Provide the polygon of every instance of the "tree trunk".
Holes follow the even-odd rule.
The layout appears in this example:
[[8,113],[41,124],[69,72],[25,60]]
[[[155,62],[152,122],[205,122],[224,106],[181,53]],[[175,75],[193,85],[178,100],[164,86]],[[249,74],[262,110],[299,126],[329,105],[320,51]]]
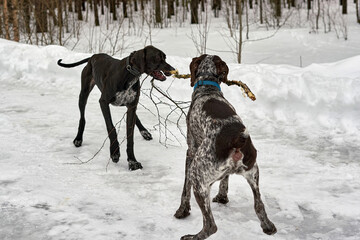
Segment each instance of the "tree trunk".
[[9,22],[9,15],[8,4],[7,0],[3,0],[3,10],[4,20],[5,36],[6,39],[10,40]]
[[94,6],[93,9],[94,9],[95,25],[96,26],[100,26],[99,20],[98,9],[98,0],[94,0],[93,2]]
[[68,0],[68,10],[69,12],[73,12],[73,8],[72,3],[73,1],[72,0]]
[[78,20],[82,21],[83,20],[82,9],[82,0],[75,0],[76,2],[75,1],[76,6],[75,6],[77,14],[78,14]]
[[359,6],[359,0],[356,0],[356,9],[357,21],[360,25],[360,21]]
[[44,3],[45,0],[36,0],[35,3],[35,13],[36,31],[38,33],[43,33],[48,31],[47,12],[46,6]]
[[63,17],[62,15],[63,13],[62,0],[56,0],[57,8],[57,15],[58,21],[57,19],[59,31],[59,44],[62,45],[63,45],[62,41],[62,37],[63,21]]
[[198,14],[198,10],[199,0],[191,0],[191,24],[198,24],[199,22]]
[[101,15],[104,15],[104,0],[100,0],[101,11]]
[[137,12],[138,10],[138,4],[137,0],[134,0],[134,11]]
[[123,4],[123,14],[124,18],[127,18],[128,17],[127,6],[127,1],[129,0],[122,0]]
[[13,9],[12,13],[13,19],[13,25],[14,37],[14,41],[18,42],[20,41],[19,24],[19,4],[18,0],[12,0]]
[[86,5],[85,7],[86,0],[81,0],[81,3],[82,11],[85,11],[86,9]]
[[243,31],[242,22],[242,11],[241,0],[237,0],[237,7],[239,22],[239,35],[238,48],[237,59],[238,63],[241,63],[242,59],[241,60],[242,46],[242,29]]
[[212,10],[214,11],[214,16],[215,18],[219,17],[219,11],[221,8],[221,0],[213,0]]
[[64,12],[64,17],[63,21],[64,19],[63,23],[64,21],[63,25],[64,23],[66,33],[69,33],[69,29],[68,18],[68,1],[64,1],[63,4],[64,4],[63,8]]
[[347,14],[347,0],[342,0],[342,14]]
[[[0,38],[3,37],[3,34],[2,25],[3,27],[2,22],[2,16],[0,12]],[[1,6],[0,9],[1,11]]]
[[168,18],[172,18],[170,17],[175,15],[175,6],[174,8],[175,1],[173,0],[168,0]]
[[263,0],[259,0],[260,2],[259,7],[260,9],[259,8],[260,14],[260,24],[263,24]]
[[30,24],[31,17],[30,14],[30,1],[28,0],[23,0],[22,4],[22,8],[24,19],[25,30],[27,34],[29,34],[31,33]]
[[319,28],[319,22],[321,11],[321,5],[320,0],[316,0],[318,1],[318,7],[316,17],[316,30],[320,29]]
[[275,15],[277,19],[281,18],[281,0],[275,0]]
[[56,26],[58,26],[57,18],[55,13],[56,5],[56,1],[58,0],[52,0],[54,1],[50,1],[46,3],[48,7],[49,11],[49,15],[51,16],[53,20],[53,24]]
[[161,15],[161,7],[160,0],[155,0],[155,19],[156,23],[160,23],[162,22]]

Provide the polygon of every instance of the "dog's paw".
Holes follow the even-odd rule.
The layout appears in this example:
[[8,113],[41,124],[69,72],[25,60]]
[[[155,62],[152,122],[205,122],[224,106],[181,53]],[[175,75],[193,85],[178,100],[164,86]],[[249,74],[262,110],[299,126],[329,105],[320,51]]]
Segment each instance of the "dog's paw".
[[151,134],[146,130],[142,130],[141,132],[140,130],[140,133],[143,137],[145,140],[149,141],[153,139]]
[[137,160],[132,160],[128,159],[128,162],[129,170],[133,171],[138,169],[142,169],[143,168],[140,162],[135,161]]
[[82,144],[82,139],[75,139],[74,138],[73,143],[75,146],[76,147],[80,147]]
[[272,235],[276,233],[277,231],[277,230],[275,226],[272,222],[268,222],[268,223],[263,225],[262,223],[261,227],[262,227],[264,233],[268,235]]
[[217,202],[223,204],[227,204],[229,201],[228,197],[223,195],[219,195],[219,194],[215,196],[212,201],[215,202]]
[[115,163],[117,163],[118,162],[120,157],[120,153],[114,153],[116,154],[112,154],[111,157],[112,161]]
[[197,235],[185,235],[183,236],[182,236],[180,240],[193,240],[197,239],[196,236]]
[[186,217],[190,215],[190,207],[186,207],[180,206],[179,208],[174,215],[175,218],[181,219]]

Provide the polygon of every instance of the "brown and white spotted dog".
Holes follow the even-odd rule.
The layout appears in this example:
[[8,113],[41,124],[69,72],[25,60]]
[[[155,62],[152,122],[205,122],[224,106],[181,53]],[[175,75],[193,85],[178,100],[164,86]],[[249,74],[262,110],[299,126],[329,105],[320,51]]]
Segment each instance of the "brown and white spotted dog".
[[191,84],[194,88],[191,105],[187,117],[187,137],[188,147],[186,159],[185,181],[180,206],[175,214],[175,218],[184,218],[190,214],[190,198],[192,185],[196,200],[203,214],[203,228],[198,234],[184,236],[180,239],[204,239],[218,231],[210,207],[210,187],[216,180],[221,180],[218,194],[212,201],[225,204],[229,201],[227,195],[229,174],[238,174],[244,176],[252,189],[254,197],[256,213],[260,221],[263,232],[270,235],[276,233],[276,227],[268,218],[259,192],[259,171],[256,161],[257,151],[253,145],[250,136],[241,119],[236,113],[234,108],[224,97],[220,88],[220,83],[227,80],[228,66],[217,56],[203,55],[193,59],[190,65],[191,77]]

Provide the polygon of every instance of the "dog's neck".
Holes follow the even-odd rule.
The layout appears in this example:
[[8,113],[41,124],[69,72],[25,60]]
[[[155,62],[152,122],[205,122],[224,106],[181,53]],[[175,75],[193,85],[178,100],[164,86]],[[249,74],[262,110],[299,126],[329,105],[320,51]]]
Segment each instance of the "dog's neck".
[[129,72],[136,77],[138,77],[142,74],[135,66],[131,66],[130,63],[131,59],[133,56],[135,52],[132,52],[129,57],[126,58],[126,68],[128,72]]
[[220,91],[221,91],[219,77],[217,74],[217,72],[215,64],[213,60],[214,56],[210,55],[207,55],[201,62],[196,72],[196,80],[194,86],[194,92],[198,87],[203,86],[211,86],[215,87]]

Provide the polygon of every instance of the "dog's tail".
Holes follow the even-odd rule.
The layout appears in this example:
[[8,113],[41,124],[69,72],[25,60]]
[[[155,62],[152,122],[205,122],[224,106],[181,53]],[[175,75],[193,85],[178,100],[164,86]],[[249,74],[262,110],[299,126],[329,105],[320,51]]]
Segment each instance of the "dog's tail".
[[84,59],[78,62],[73,63],[69,64],[61,63],[62,59],[59,59],[57,63],[58,65],[62,67],[69,68],[75,67],[85,63],[87,63],[90,58],[91,57]]
[[216,156],[219,161],[223,161],[229,158],[236,162],[241,161],[246,167],[250,170],[255,163],[257,155],[257,151],[253,145],[250,136],[247,131],[246,127],[241,123],[231,123],[224,126],[218,135],[216,139]]

